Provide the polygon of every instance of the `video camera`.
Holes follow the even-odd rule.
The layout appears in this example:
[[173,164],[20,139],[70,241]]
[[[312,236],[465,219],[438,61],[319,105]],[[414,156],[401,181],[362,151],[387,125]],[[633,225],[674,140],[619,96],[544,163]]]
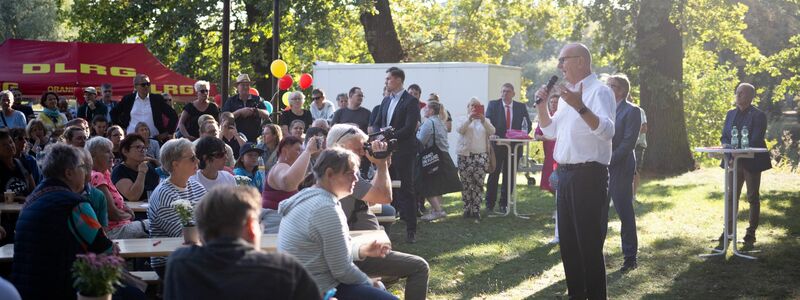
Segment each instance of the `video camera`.
[[[378,159],[382,159],[386,158],[393,152],[397,150],[397,142],[395,130],[392,126],[382,128],[377,132],[370,134],[368,141],[364,143],[363,148],[366,151],[372,156]],[[387,151],[374,152],[371,146],[371,142],[376,141],[382,141],[387,143]]]

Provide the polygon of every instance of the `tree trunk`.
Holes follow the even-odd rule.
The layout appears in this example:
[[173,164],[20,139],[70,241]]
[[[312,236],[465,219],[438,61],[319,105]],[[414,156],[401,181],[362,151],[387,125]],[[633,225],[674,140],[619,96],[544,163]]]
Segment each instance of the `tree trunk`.
[[368,49],[376,63],[392,63],[399,62],[405,59],[405,53],[400,42],[394,26],[388,0],[375,0],[375,8],[378,13],[373,15],[371,12],[363,12],[360,17],[360,21],[364,28],[365,34],[365,39],[367,43]]
[[[275,91],[270,79],[266,75],[271,76],[270,71],[270,66],[272,59],[272,37],[261,36],[257,42],[253,42],[251,38],[246,39],[249,45],[247,46],[250,50],[250,63],[255,73],[250,75],[251,80],[255,81],[254,87],[259,91],[261,97],[268,101],[270,100],[272,95]],[[245,5],[247,28],[252,30],[270,22],[268,18],[272,15],[271,6],[255,1],[247,1]],[[249,35],[262,35],[262,32],[250,32]],[[237,71],[231,73],[238,75]]]
[[675,175],[694,169],[694,161],[689,147],[682,95],[683,66],[682,61],[684,55],[681,34],[676,24],[669,19],[674,7],[682,7],[674,2],[683,0],[642,0],[636,24],[636,44],[639,63],[639,74],[641,105],[647,114],[648,128],[647,139],[648,147],[646,152],[644,166],[645,170],[664,175]]

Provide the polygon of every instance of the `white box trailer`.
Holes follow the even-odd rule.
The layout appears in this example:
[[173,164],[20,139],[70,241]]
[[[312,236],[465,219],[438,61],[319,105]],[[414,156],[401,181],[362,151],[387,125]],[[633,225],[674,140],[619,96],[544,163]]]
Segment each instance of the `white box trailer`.
[[[327,98],[333,101],[335,96],[339,93],[345,93],[355,86],[360,87],[364,94],[363,107],[371,110],[383,100],[382,94],[385,83],[386,70],[393,66],[403,69],[406,75],[404,87],[417,83],[422,89],[422,101],[425,101],[430,93],[437,93],[445,107],[451,114],[454,120],[454,127],[457,120],[467,115],[466,107],[470,98],[477,97],[486,106],[489,100],[499,99],[502,85],[507,82],[514,85],[516,93],[515,100],[519,100],[522,71],[519,67],[467,62],[400,63],[362,64],[325,62],[319,61],[314,63],[313,73],[314,87],[324,90]],[[457,135],[454,129],[448,136],[451,157],[456,160],[456,151]]]

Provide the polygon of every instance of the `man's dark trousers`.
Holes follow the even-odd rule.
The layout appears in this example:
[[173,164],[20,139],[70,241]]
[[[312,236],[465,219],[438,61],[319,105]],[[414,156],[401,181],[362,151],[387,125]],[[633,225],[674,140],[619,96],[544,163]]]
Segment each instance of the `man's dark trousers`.
[[635,157],[631,155],[621,161],[616,165],[609,166],[609,195],[613,203],[622,224],[621,231],[621,247],[625,260],[635,260],[637,255],[638,243],[638,239],[636,229],[635,213],[633,207],[633,201],[632,184],[636,166]]
[[405,153],[395,152],[392,156],[392,163],[389,168],[390,178],[401,180],[401,187],[393,189],[393,205],[400,213],[401,219],[406,222],[406,230],[416,232],[417,218],[417,200],[415,194],[414,179],[413,181],[414,168],[416,165],[416,155],[413,153]]
[[500,207],[507,207],[508,198],[507,191],[507,187],[509,183],[512,184],[513,189],[515,186],[515,176],[510,176],[510,170],[508,170],[507,164],[508,154],[505,146],[492,145],[496,159],[496,167],[494,172],[490,173],[488,178],[486,196],[486,209],[494,209],[497,201],[497,193],[499,178],[502,172],[503,180],[501,185],[500,198]]
[[558,170],[559,184],[557,192],[558,201],[557,206],[561,256],[565,271],[569,297],[573,299],[606,299],[606,276],[603,252],[603,247],[608,219],[608,168],[604,165],[594,162],[577,165],[559,165]]

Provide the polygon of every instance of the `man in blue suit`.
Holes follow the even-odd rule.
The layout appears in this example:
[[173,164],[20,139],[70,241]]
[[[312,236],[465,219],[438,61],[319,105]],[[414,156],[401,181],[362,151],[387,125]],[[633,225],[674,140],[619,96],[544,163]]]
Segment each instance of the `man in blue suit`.
[[637,259],[638,239],[636,229],[635,215],[633,207],[633,182],[636,166],[634,150],[639,134],[641,126],[641,111],[637,106],[627,101],[629,95],[630,83],[627,76],[620,74],[610,76],[607,81],[607,86],[611,88],[614,93],[616,102],[615,133],[612,139],[612,154],[609,166],[609,197],[613,202],[621,223],[621,244],[624,257],[624,262],[620,271],[625,273],[637,268]]
[[[753,148],[766,148],[765,138],[767,119],[764,112],[751,105],[755,95],[755,87],[748,83],[741,83],[736,90],[736,108],[727,112],[720,142],[724,145],[731,145],[731,130],[734,125],[740,132],[746,126],[749,132],[748,138],[749,146]],[[752,159],[740,159],[735,192],[728,193],[731,197],[740,194],[742,186],[745,182],[748,190],[747,197],[750,206],[749,225],[744,238],[745,246],[752,246],[756,240],[755,232],[759,224],[760,206],[760,198],[759,193],[761,176],[761,172],[772,168],[769,153],[756,153]],[[732,177],[731,173],[726,175]],[[738,137],[741,138],[741,132]]]
[[401,187],[393,190],[394,205],[400,211],[401,217],[406,223],[407,236],[405,240],[409,243],[415,243],[417,210],[413,174],[415,164],[409,162],[415,162],[418,148],[416,136],[416,129],[421,117],[419,106],[419,100],[408,93],[403,86],[405,74],[401,68],[391,67],[386,71],[386,87],[389,94],[382,101],[375,119],[371,125],[376,129],[393,126],[397,140],[397,149],[392,155],[392,163],[389,169],[391,178],[401,180]]
[[[504,138],[508,129],[512,129],[521,130],[524,126],[529,134],[531,129],[531,121],[526,107],[523,103],[512,100],[515,95],[514,86],[509,83],[502,84],[501,99],[490,101],[486,110],[485,115],[489,119],[496,130],[495,134],[500,138]],[[508,200],[507,189],[507,185],[510,184],[513,190],[515,182],[515,174],[509,174],[506,160],[508,159],[507,149],[502,146],[493,145],[496,159],[497,166],[493,172],[489,174],[486,196],[486,208],[489,213],[494,211],[497,195],[497,188],[500,174],[503,173],[499,213],[506,213]]]

